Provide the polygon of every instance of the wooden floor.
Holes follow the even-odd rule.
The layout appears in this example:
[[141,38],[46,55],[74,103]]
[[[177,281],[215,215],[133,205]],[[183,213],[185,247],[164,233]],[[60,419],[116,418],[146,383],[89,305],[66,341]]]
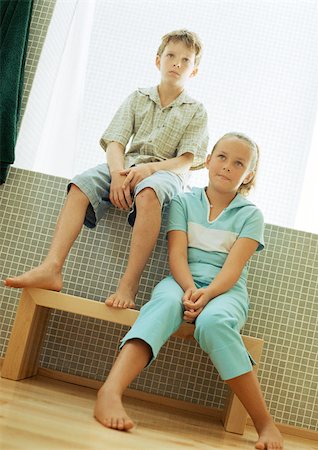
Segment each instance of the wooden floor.
[[[120,432],[104,428],[91,416],[96,394],[94,390],[58,381],[44,377],[39,376],[18,382],[0,378],[0,450],[20,449],[27,450],[73,449],[134,450],[145,449],[149,450],[202,449],[237,449],[242,450],[253,449],[257,436],[254,428],[248,427],[243,437],[224,432],[221,424],[215,419],[170,408],[169,409],[143,401],[127,398],[126,403],[128,413],[137,421],[137,427],[131,432]],[[291,436],[285,435],[285,450],[318,450],[318,442]]]

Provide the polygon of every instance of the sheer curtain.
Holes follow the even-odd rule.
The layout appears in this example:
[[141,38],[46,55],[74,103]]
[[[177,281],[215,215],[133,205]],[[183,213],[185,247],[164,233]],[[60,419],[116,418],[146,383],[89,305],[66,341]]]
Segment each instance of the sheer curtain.
[[[159,82],[159,74],[154,63],[161,36],[174,29],[187,28],[197,32],[203,41],[203,56],[198,75],[187,84],[189,95],[203,102],[208,112],[209,120],[210,148],[219,137],[229,131],[242,131],[254,138],[261,150],[261,162],[255,191],[251,197],[263,211],[267,223],[318,233],[317,207],[311,199],[318,197],[317,155],[317,144],[313,137],[318,106],[318,10],[316,0],[249,1],[196,0],[57,0],[54,12],[42,53],[18,139],[15,166],[68,178],[106,159],[99,145],[99,139],[115,112],[126,96],[139,87],[153,86]],[[190,182],[195,185],[204,185],[207,181],[206,171],[192,174]]]
[[53,15],[38,66],[25,113],[23,118],[16,148],[17,157],[15,165],[44,173],[53,174],[68,178],[72,175],[78,144],[80,117],[83,110],[83,102],[88,53],[96,0],[67,0],[69,1],[57,0]]

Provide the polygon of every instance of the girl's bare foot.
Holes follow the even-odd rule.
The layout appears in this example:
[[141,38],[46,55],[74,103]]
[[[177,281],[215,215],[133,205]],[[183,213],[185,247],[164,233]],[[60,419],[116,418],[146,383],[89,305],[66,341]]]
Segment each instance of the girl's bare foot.
[[256,449],[261,450],[281,450],[284,448],[283,443],[283,439],[279,431],[272,421],[262,428],[259,432],[259,439],[255,446]]
[[35,268],[19,276],[11,278],[7,278],[4,282],[4,285],[8,287],[19,288],[32,287],[37,288],[41,288],[50,290],[59,291],[62,289],[62,276],[61,271],[53,264],[47,263],[43,263]]
[[111,306],[117,308],[135,308],[135,298],[138,288],[137,286],[129,284],[122,279],[116,292],[106,299],[105,303],[107,306]]
[[98,393],[96,402],[94,410],[94,415],[97,420],[104,426],[108,428],[116,429],[122,431],[126,431],[134,427],[134,423],[127,414],[124,408],[122,403],[121,396],[112,392],[113,391],[101,389]]

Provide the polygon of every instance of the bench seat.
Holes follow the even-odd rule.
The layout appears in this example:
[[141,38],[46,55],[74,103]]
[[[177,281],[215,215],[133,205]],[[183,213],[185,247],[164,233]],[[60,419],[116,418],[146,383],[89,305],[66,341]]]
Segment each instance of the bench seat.
[[[2,368],[1,377],[13,380],[21,380],[36,375],[38,371],[38,363],[42,344],[46,331],[49,315],[52,309],[68,312],[123,325],[132,326],[138,316],[139,311],[131,309],[118,309],[107,307],[104,303],[58,292],[35,288],[26,288],[22,291],[9,343]],[[222,418],[225,430],[234,433],[243,434],[247,419],[247,412],[234,393],[230,392],[223,411]],[[260,339],[243,335],[242,338],[247,349],[257,363],[253,370],[257,370],[260,359],[264,341]],[[193,339],[194,325],[183,323],[173,337],[184,339]]]

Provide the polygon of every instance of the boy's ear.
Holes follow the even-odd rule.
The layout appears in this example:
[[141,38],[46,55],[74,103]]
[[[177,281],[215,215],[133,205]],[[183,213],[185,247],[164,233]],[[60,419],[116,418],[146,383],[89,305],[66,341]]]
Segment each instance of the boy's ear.
[[251,172],[247,175],[243,181],[242,185],[243,183],[244,185],[249,183],[252,179],[254,176],[254,171]]
[[160,70],[160,63],[161,59],[159,55],[156,55],[156,58],[155,63],[156,67]]

